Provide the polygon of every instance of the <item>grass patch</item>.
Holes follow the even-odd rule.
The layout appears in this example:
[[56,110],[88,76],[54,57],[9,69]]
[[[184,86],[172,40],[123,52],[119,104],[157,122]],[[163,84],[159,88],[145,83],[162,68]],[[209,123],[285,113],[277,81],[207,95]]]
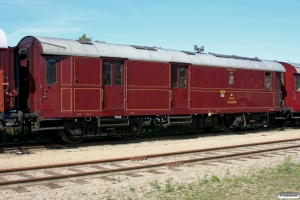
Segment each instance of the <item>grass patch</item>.
[[288,155],[281,164],[272,168],[266,168],[259,170],[254,170],[248,174],[243,176],[230,175],[229,168],[225,176],[221,178],[214,174],[208,175],[207,174],[202,177],[198,176],[197,181],[189,183],[173,183],[172,179],[168,179],[161,187],[155,179],[151,184],[151,191],[145,193],[143,199],[181,199],[185,200],[204,199],[210,200],[211,199],[262,199],[278,199],[277,195],[281,192],[300,192],[300,163],[296,164],[292,162],[292,157]]
[[159,184],[157,180],[154,180],[154,181],[150,183],[151,187],[155,189],[160,189],[161,186]]

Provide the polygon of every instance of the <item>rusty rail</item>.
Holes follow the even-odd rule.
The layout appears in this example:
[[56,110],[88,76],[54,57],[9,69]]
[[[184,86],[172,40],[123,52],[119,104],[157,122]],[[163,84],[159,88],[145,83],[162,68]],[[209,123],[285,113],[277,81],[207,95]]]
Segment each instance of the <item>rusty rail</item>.
[[[0,185],[8,185],[12,184],[32,182],[59,179],[82,176],[93,175],[101,174],[111,172],[116,172],[134,170],[140,169],[157,167],[166,166],[172,166],[181,165],[185,163],[204,161],[226,158],[242,156],[261,153],[274,151],[295,148],[299,148],[300,144],[296,145],[293,145],[281,147],[271,148],[251,151],[221,155],[211,156],[209,157],[181,160],[170,162],[165,162],[154,164],[141,165],[137,166],[129,167],[122,167],[115,169],[105,169],[89,172],[83,172],[64,175],[57,175],[44,177],[23,179],[21,180],[12,180],[4,181],[0,182]],[[158,154],[153,154],[136,157],[128,157],[112,159],[96,160],[84,162],[74,162],[70,163],[58,164],[39,166],[35,166],[22,168],[4,169],[0,171],[0,173],[14,172],[18,171],[32,170],[49,168],[60,167],[64,167],[78,165],[82,165],[100,163],[109,162],[113,162],[129,160],[135,158],[140,158],[157,157],[173,155],[204,152],[207,151],[227,149],[252,146],[270,144],[278,143],[295,141],[300,140],[299,138],[295,138],[297,139],[280,140],[268,142],[255,143],[249,144],[211,148],[192,150],[187,151],[173,152]]]
[[112,172],[126,171],[133,170],[148,168],[158,167],[163,166],[172,166],[181,165],[185,163],[194,162],[204,161],[217,159],[224,158],[235,157],[245,155],[255,154],[260,153],[273,151],[300,147],[300,145],[294,145],[292,146],[282,147],[259,150],[247,152],[238,153],[223,155],[207,157],[203,158],[199,158],[183,160],[178,161],[174,162],[165,162],[161,163],[144,165],[131,167],[124,167],[116,169],[109,169],[101,170],[90,172],[83,172],[71,174],[63,175],[58,175],[46,177],[34,178],[19,180],[6,181],[0,182],[0,185],[7,185],[21,183],[32,182],[50,180],[56,179],[60,179],[74,177],[83,176],[100,174]]
[[50,168],[63,167],[82,165],[94,164],[98,163],[115,162],[129,160],[143,160],[148,158],[159,157],[174,155],[175,155],[204,152],[209,151],[227,149],[242,147],[254,146],[261,145],[278,143],[296,141],[300,140],[300,138],[296,138],[292,139],[280,140],[273,141],[254,143],[237,145],[225,146],[210,148],[199,149],[182,151],[156,154],[140,155],[142,156],[127,157],[115,158],[109,159],[95,160],[79,162],[74,162],[58,164],[54,164],[38,166],[34,166],[18,168],[4,169],[0,169],[0,173],[4,173],[18,171],[24,171],[42,169]]

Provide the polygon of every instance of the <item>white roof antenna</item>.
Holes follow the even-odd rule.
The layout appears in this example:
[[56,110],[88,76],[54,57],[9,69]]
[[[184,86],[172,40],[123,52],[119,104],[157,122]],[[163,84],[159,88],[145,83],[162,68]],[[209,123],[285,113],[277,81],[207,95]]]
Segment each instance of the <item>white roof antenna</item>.
[[197,45],[194,45],[194,50],[198,52],[196,53],[200,53],[204,51],[204,46],[201,46],[201,48],[197,47]]

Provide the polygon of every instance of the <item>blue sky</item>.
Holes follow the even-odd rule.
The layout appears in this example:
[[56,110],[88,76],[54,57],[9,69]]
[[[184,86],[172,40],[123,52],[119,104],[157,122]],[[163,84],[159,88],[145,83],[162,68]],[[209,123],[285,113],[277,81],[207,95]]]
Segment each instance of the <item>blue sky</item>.
[[108,43],[116,43],[134,45],[157,46],[168,49],[193,51],[193,44],[205,47],[205,52],[252,57],[257,56],[264,59],[284,61],[288,60],[295,63],[300,63],[300,0],[85,0],[42,0],[0,0],[0,27],[7,34],[9,46],[15,46],[25,36],[31,35],[73,39],[77,39],[85,33],[94,40],[104,41]]

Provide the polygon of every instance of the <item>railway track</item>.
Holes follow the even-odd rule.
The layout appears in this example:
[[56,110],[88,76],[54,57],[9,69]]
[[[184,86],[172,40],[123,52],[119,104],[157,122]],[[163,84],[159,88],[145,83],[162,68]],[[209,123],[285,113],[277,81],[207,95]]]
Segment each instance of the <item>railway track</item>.
[[205,164],[211,162],[223,161],[227,159],[242,158],[251,158],[254,156],[273,156],[277,153],[282,154],[282,150],[286,150],[296,152],[300,151],[300,138],[296,138],[294,139],[273,141],[230,146],[226,146],[214,148],[198,149],[186,151],[171,152],[167,153],[144,155],[133,157],[126,157],[110,159],[85,161],[86,162],[77,162],[48,165],[25,167],[20,168],[2,169],[0,171],[0,186],[14,186],[17,184],[33,184],[33,182],[41,182],[50,181],[75,177],[96,176],[102,175],[101,178],[107,177],[107,174],[116,172],[121,173],[134,174],[156,168],[172,168],[183,165],[187,163],[199,163]]

